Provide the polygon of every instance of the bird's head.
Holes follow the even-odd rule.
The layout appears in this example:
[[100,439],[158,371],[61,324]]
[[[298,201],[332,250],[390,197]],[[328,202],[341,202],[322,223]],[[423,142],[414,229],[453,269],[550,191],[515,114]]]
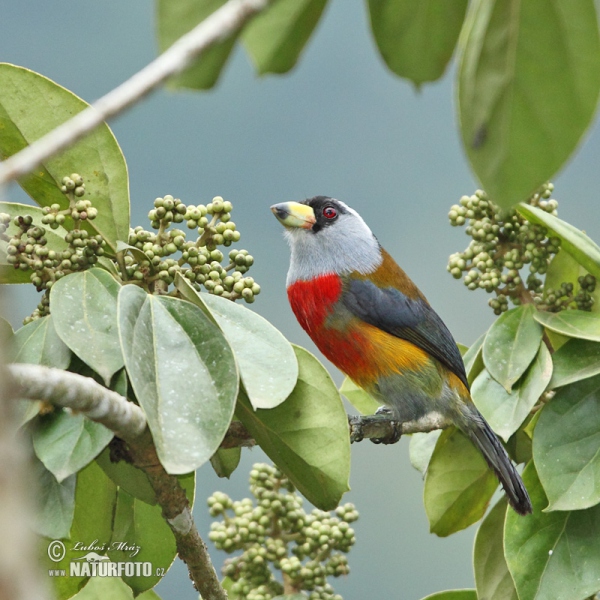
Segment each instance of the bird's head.
[[374,271],[382,262],[381,248],[377,240],[360,215],[354,210],[341,201],[326,196],[317,196],[300,202],[286,202],[273,205],[271,209],[277,218],[285,226],[285,235],[291,247],[291,260],[287,283],[288,285],[298,280],[310,280],[321,275],[330,274],[342,275],[357,272],[364,274]]

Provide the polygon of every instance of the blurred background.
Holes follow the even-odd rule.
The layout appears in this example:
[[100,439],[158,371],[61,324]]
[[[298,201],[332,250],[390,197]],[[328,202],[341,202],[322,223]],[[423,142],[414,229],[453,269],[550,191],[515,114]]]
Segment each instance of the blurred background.
[[[266,317],[293,342],[317,351],[293,318],[284,290],[289,255],[280,226],[269,211],[270,204],[322,194],[339,198],[360,212],[382,244],[417,283],[460,343],[471,344],[494,320],[484,291],[470,292],[445,271],[448,255],[468,245],[463,230],[449,227],[447,210],[463,194],[471,194],[477,187],[460,146],[454,106],[454,67],[438,82],[418,90],[391,74],[378,56],[370,32],[363,2],[331,1],[298,66],[287,76],[257,78],[242,48],[238,46],[214,91],[199,93],[158,92],[110,123],[124,153],[129,167],[133,225],[149,226],[146,215],[155,197],[171,194],[188,203],[206,203],[218,194],[234,203],[233,218],[242,234],[240,245],[256,258],[250,274],[262,285],[262,292],[251,308]],[[441,589],[474,587],[471,558],[475,527],[444,540],[429,534],[423,505],[421,476],[409,464],[407,439],[387,448],[364,442],[352,448],[352,490],[343,500],[356,503],[362,517],[356,524],[357,544],[349,554],[351,576],[331,582],[346,600],[371,597],[415,600]],[[4,3],[0,25],[0,61],[24,66],[45,75],[91,103],[155,58],[154,6],[146,0],[78,2],[63,0],[25,0]],[[600,241],[599,172],[600,131],[596,127],[566,170],[554,179],[559,215]],[[217,488],[237,499],[248,496],[247,477],[251,463],[267,459],[260,450],[244,451],[240,466],[230,481],[218,479],[208,464],[199,470],[195,516],[204,539],[211,523],[204,499]],[[7,317],[16,329],[38,302],[33,286],[16,286],[5,292]],[[162,598],[197,599],[184,566],[178,561],[157,589]],[[15,185],[8,192],[8,201],[30,202]],[[211,551],[219,568],[225,555]],[[328,365],[337,383],[341,383],[340,373]]]

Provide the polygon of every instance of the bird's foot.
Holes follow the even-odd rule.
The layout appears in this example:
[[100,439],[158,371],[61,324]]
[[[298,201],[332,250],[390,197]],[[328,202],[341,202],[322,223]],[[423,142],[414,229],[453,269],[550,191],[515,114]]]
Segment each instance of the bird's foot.
[[393,412],[391,408],[385,405],[381,405],[375,412],[376,415],[382,415],[390,417],[392,416]]
[[350,443],[358,442],[362,441],[364,438],[362,417],[358,416],[349,417],[350,437]]
[[401,439],[402,433],[402,423],[394,420],[390,420],[389,423],[391,430],[390,434],[384,437],[375,438],[371,438],[371,442],[375,444],[383,444],[388,445],[397,443]]

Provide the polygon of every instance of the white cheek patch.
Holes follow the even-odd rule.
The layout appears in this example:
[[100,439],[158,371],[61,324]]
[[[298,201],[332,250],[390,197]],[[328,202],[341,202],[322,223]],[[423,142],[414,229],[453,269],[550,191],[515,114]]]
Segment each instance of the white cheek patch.
[[337,221],[315,233],[310,230],[290,229],[285,230],[285,236],[291,248],[291,260],[287,280],[288,286],[298,280],[310,280],[318,276],[330,273],[342,275],[355,271],[364,274],[374,271],[383,261],[379,244],[369,228],[360,216],[353,210],[343,205],[348,212],[340,215]]

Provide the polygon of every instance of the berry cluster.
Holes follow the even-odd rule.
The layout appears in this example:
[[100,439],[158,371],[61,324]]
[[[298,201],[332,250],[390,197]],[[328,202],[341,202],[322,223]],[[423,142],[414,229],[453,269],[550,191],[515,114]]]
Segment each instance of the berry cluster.
[[[219,246],[227,247],[240,240],[240,235],[231,219],[232,204],[217,196],[207,205],[187,205],[170,195],[154,200],[154,207],[148,214],[154,232],[137,227],[130,232],[129,244],[141,252],[124,252],[122,269],[127,279],[139,282],[153,291],[162,286],[162,292],[173,282],[177,272],[188,279],[198,291],[203,286],[208,292],[232,300],[241,298],[251,304],[261,289],[252,277],[243,277],[255,260],[246,250],[231,250],[228,255],[228,264],[222,265],[224,255]],[[179,229],[169,229],[173,223],[182,223],[187,222],[187,228],[196,230],[199,236],[196,240],[186,240],[186,233]]]
[[[226,560],[222,573],[231,580],[230,593],[232,597],[250,600],[269,600],[281,594],[291,594],[306,590],[310,600],[342,600],[327,581],[327,577],[337,577],[349,573],[346,555],[355,541],[354,531],[348,524],[358,519],[358,513],[352,504],[347,504],[336,508],[336,516],[316,509],[309,514],[304,512],[301,496],[295,492],[293,484],[277,469],[265,464],[255,464],[250,474],[250,490],[256,501],[247,498],[241,501],[233,501],[224,493],[217,492],[207,499],[211,517],[223,516],[223,521],[212,523],[209,537],[216,547],[228,553],[242,551],[241,555]],[[281,571],[282,582],[276,579],[272,569]]]
[[[456,280],[462,278],[469,290],[481,289],[496,294],[488,303],[497,315],[509,309],[509,300],[516,306],[525,301],[532,301],[542,308],[555,311],[571,306],[589,310],[593,301],[591,294],[595,286],[595,278],[588,275],[578,292],[574,295],[572,284],[565,283],[559,292],[543,289],[543,281],[539,276],[545,274],[552,258],[560,249],[560,238],[549,235],[546,228],[529,222],[514,209],[503,211],[490,200],[484,191],[478,190],[471,196],[463,196],[458,204],[452,206],[448,216],[452,226],[466,226],[466,233],[473,239],[466,250],[450,256],[447,269]],[[551,198],[554,187],[552,183],[546,183],[527,202],[553,215],[557,214],[558,201]],[[529,271],[524,281],[521,271],[527,264]]]
[[96,264],[99,257],[104,255],[105,242],[100,235],[93,235],[81,227],[81,221],[92,220],[97,216],[97,212],[89,200],[77,199],[85,193],[83,178],[77,174],[73,174],[69,177],[63,178],[61,190],[69,197],[69,208],[62,210],[57,203],[43,208],[42,223],[55,230],[64,223],[67,216],[73,218],[74,228],[65,235],[66,246],[64,250],[52,250],[47,247],[46,227],[34,225],[31,215],[20,215],[11,220],[17,231],[11,236],[5,234],[11,219],[7,214],[0,214],[0,237],[8,242],[6,263],[24,272],[31,272],[30,279],[37,290],[45,292],[33,314],[25,319],[25,324],[49,313],[49,292],[54,282],[69,273],[84,270]]

